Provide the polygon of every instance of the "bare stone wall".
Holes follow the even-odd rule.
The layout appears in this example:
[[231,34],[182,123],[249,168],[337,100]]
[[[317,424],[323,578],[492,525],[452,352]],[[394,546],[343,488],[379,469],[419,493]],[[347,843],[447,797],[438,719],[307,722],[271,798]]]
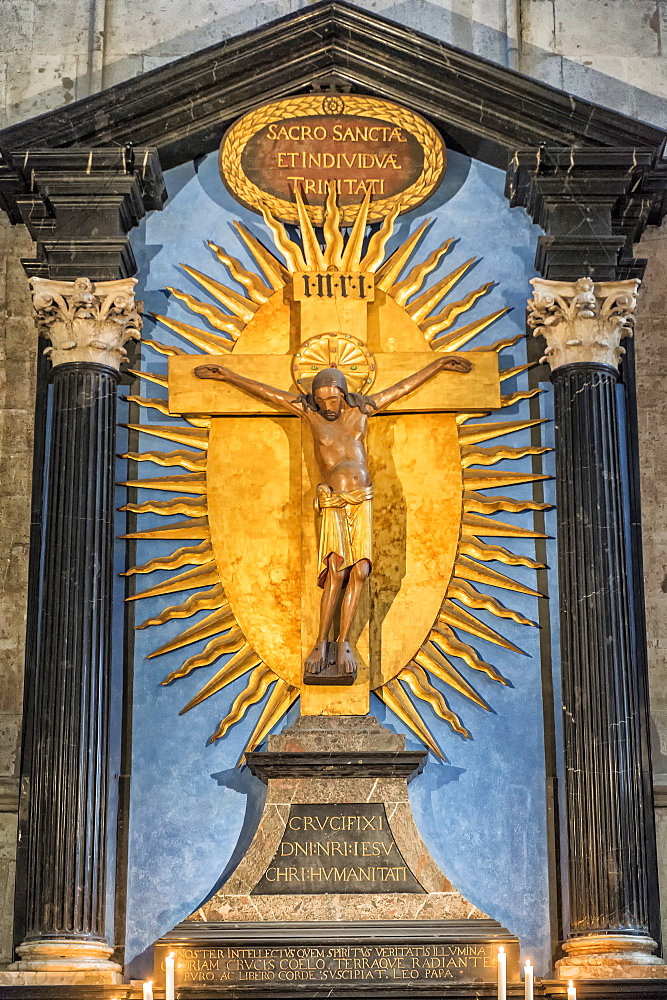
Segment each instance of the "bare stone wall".
[[639,424],[645,599],[646,607],[656,818],[664,943],[667,944],[667,590],[667,238],[667,223],[660,228],[647,230],[642,243],[635,247],[636,256],[648,259],[648,265],[640,293],[636,329],[636,366]]
[[25,621],[30,519],[34,400],[37,340],[32,316],[28,282],[18,257],[32,255],[33,247],[23,228],[12,228],[3,215],[0,219],[0,963],[9,961],[11,956],[17,808],[24,655]]
[[[358,5],[588,99],[667,128],[667,0],[359,0]],[[0,0],[0,127],[61,106],[308,5],[308,0],[160,0],[4,0]],[[24,231],[12,228],[0,215],[0,964],[9,960],[16,828],[16,809],[30,505],[30,486],[36,337],[30,316],[28,285],[17,258],[32,252]],[[647,609],[654,756],[656,761],[658,844],[663,880],[663,919],[667,933],[667,679],[664,672],[667,643],[667,451],[664,428],[667,418],[667,231],[648,233],[637,254],[651,260],[640,298],[637,351]]]
[[[667,123],[667,0],[357,0],[357,5],[566,90],[661,126]],[[1,0],[0,17],[0,127],[65,104],[309,5],[309,0],[115,0],[47,0]]]

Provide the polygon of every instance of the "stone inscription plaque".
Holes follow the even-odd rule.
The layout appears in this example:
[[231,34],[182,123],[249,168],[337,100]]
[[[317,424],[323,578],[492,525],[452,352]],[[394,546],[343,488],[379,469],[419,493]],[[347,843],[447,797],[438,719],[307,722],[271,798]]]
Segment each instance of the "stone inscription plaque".
[[294,186],[300,186],[307,197],[325,199],[329,180],[336,184],[340,205],[357,204],[368,189],[377,197],[387,198],[398,194],[416,182],[423,171],[424,159],[423,149],[415,137],[406,129],[382,120],[340,115],[294,118],[269,124],[255,134],[245,148],[242,159],[243,171],[253,183],[276,197],[290,202]]
[[[176,946],[171,949],[175,954],[175,979],[177,987],[208,987],[230,983],[278,984],[283,983],[325,983],[410,981],[414,982],[471,983],[494,982],[497,976],[497,943],[469,943],[364,945],[284,947],[222,947]],[[518,945],[516,954],[510,953],[511,965],[518,964]],[[510,980],[518,977],[507,975]]]
[[426,200],[438,186],[445,172],[446,152],[442,139],[430,123],[409,109],[378,98],[347,94],[296,95],[260,106],[239,119],[227,132],[220,147],[220,175],[234,197],[257,212],[267,208],[275,217],[287,222],[300,222],[294,192],[301,190],[307,214],[316,225],[323,225],[323,211],[330,185],[336,190],[342,225],[353,224],[357,209],[367,194],[371,197],[368,221],[380,221],[391,211],[407,212]]
[[252,891],[252,895],[334,893],[424,893],[423,889],[406,863],[395,842],[388,823],[384,806],[380,803],[320,803],[292,805],[282,840],[267,870]]

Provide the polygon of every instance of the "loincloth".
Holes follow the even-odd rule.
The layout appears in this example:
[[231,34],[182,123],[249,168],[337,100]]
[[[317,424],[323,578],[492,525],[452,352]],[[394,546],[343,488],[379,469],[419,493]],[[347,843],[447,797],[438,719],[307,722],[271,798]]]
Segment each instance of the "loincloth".
[[366,559],[372,567],[372,486],[349,492],[333,492],[330,487],[320,483],[317,488],[315,505],[321,516],[318,561],[318,585],[323,588],[328,568],[327,558],[332,554],[338,557],[338,569],[344,569]]

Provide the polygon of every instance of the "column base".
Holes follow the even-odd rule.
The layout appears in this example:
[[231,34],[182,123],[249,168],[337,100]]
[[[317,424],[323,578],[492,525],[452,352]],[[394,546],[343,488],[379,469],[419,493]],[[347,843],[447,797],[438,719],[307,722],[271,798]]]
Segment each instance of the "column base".
[[0,984],[52,985],[79,984],[103,984],[118,985],[124,980],[121,966],[109,960],[113,950],[104,940],[95,941],[64,937],[60,938],[50,937],[25,941],[17,950],[21,958],[9,966],[7,971],[0,973]]
[[630,979],[667,978],[667,966],[654,953],[658,944],[648,936],[617,933],[595,934],[572,938],[562,945],[567,956],[556,963],[557,976],[562,979]]

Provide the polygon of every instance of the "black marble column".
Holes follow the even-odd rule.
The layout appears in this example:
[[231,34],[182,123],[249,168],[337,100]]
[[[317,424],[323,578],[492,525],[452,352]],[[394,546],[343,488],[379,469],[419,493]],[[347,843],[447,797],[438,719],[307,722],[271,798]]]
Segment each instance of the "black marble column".
[[633,653],[633,626],[630,596],[629,545],[625,511],[616,371],[603,364],[568,364],[552,372],[555,393],[558,533],[565,774],[567,805],[570,920],[571,936],[614,932],[648,934],[648,906],[641,696]]
[[42,556],[42,586],[34,700],[34,721],[27,879],[26,938],[20,949],[23,961],[38,958],[32,943],[53,938],[88,941],[102,944],[99,960],[107,957],[104,920],[105,897],[108,731],[110,688],[111,616],[116,396],[119,373],[106,365],[83,362],[57,365],[52,372],[53,385],[45,499],[45,531]]

